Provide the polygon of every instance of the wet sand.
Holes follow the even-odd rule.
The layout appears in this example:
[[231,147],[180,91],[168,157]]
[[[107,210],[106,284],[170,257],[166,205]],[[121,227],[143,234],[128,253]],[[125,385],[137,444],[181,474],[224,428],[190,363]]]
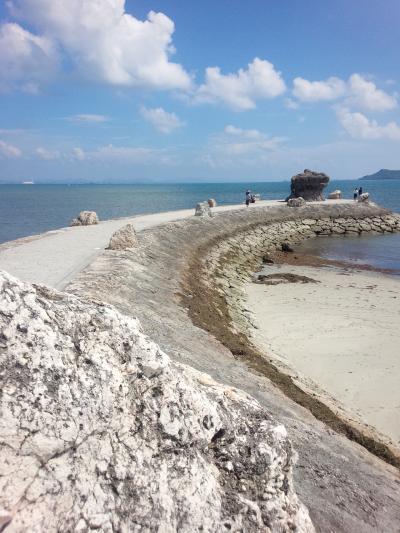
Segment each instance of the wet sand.
[[250,283],[246,285],[247,306],[256,327],[252,333],[252,340],[257,347],[270,357],[276,360],[299,380],[303,387],[312,391],[337,412],[362,425],[370,426],[372,433],[380,435],[384,441],[400,448],[400,388],[398,384],[400,373],[400,278],[366,270],[360,271],[351,270],[337,262],[326,269],[316,265],[327,262],[308,256],[303,258],[296,254],[283,254],[292,264],[276,264],[266,266],[260,274],[294,274],[311,278],[319,283],[282,283],[267,285]]

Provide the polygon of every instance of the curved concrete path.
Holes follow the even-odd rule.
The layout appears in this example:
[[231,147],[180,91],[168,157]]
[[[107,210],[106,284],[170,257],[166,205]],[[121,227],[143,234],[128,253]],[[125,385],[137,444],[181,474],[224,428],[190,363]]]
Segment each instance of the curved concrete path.
[[[118,229],[128,223],[132,223],[137,231],[156,226],[168,222],[190,217],[194,215],[194,208],[184,210],[174,211],[109,220],[93,226],[69,227],[47,232],[40,235],[23,238],[0,245],[0,269],[6,271],[24,281],[43,284],[61,290],[92,262],[104,249],[108,245],[111,235]],[[238,209],[247,209],[245,205],[217,206],[211,210],[215,213]],[[260,207],[282,205],[277,201],[261,201],[247,208],[252,209]],[[329,200],[329,206],[333,203],[347,203],[351,200]]]

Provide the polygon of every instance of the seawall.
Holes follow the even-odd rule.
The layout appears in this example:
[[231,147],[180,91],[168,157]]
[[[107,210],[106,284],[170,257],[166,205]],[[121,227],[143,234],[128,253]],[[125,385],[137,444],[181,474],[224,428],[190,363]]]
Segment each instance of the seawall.
[[280,245],[284,241],[296,242],[321,232],[372,231],[396,231],[399,227],[399,217],[379,207],[354,204],[331,205],[327,202],[323,205],[309,205],[300,209],[291,209],[285,206],[226,212],[211,218],[193,218],[152,228],[138,233],[140,248],[122,252],[106,251],[68,287],[70,291],[112,303],[125,313],[137,316],[141,321],[145,332],[175,359],[210,374],[219,381],[243,389],[254,397],[279,420],[284,424],[299,455],[299,461],[294,473],[298,493],[310,511],[311,518],[319,531],[376,531],[377,525],[383,530],[391,531],[400,518],[400,489],[397,470],[343,435],[347,432],[330,427],[301,399],[292,396],[266,372],[259,354],[248,354],[248,341],[234,324],[235,303],[241,296],[240,287],[266,250]]

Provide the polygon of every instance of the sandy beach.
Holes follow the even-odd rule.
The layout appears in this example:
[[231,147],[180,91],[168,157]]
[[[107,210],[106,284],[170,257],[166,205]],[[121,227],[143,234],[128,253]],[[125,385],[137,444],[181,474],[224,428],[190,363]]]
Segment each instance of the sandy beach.
[[287,273],[308,276],[319,283],[280,283],[276,285],[267,285],[251,283],[246,284],[247,305],[252,321],[256,327],[252,333],[252,340],[266,354],[287,368],[304,387],[313,391],[338,412],[345,412],[351,420],[370,426],[388,442],[399,448],[400,442],[400,389],[398,385],[400,370],[399,346],[400,342],[399,320],[400,316],[400,278],[371,272],[350,271],[342,268],[283,265],[274,264],[264,268],[262,273],[267,274]]

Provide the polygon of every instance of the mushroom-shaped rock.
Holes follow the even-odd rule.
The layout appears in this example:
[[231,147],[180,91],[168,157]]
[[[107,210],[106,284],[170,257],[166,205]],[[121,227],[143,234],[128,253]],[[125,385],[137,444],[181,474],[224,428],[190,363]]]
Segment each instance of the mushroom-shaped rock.
[[109,244],[108,249],[113,250],[124,250],[138,247],[138,242],[134,226],[132,224],[128,224],[114,232],[110,240]]
[[0,507],[7,532],[31,531],[53,533],[60,531],[152,531],[171,532],[280,531],[314,532],[307,510],[294,493],[292,471],[294,453],[286,432],[255,399],[236,389],[218,384],[209,377],[181,364],[172,362],[142,331],[138,320],[121,314],[109,305],[82,299],[41,286],[30,286],[0,271],[0,369],[2,381],[0,432],[4,445],[0,447]]
[[303,173],[299,173],[291,178],[291,193],[290,197],[293,198],[301,197],[307,201],[317,201],[324,200],[323,191],[330,179],[326,174],[305,169]]
[[70,224],[70,226],[79,226],[94,225],[99,223],[99,219],[97,213],[93,211],[81,211],[78,217],[72,220]]
[[195,216],[211,217],[212,215],[210,207],[208,203],[206,202],[201,202],[196,205]]

